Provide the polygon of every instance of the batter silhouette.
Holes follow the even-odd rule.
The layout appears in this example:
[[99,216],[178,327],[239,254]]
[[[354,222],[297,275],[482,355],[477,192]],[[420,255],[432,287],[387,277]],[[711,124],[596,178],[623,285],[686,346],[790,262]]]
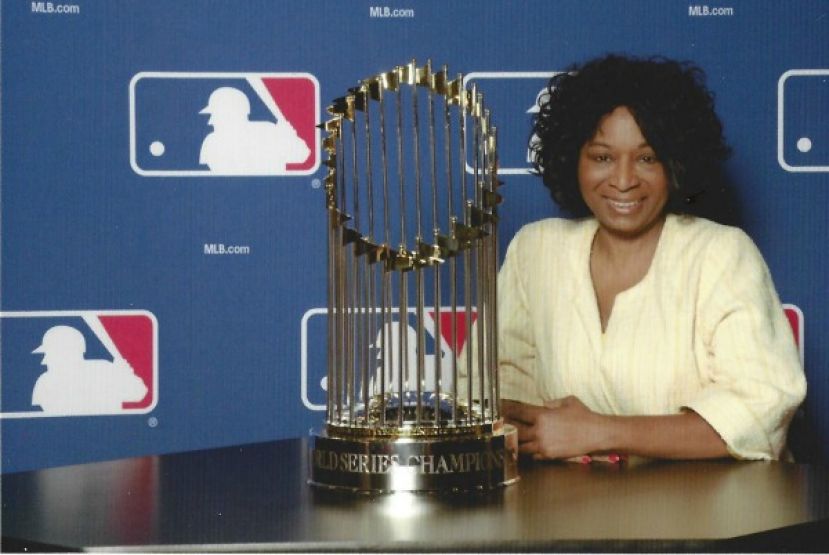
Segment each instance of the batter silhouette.
[[120,412],[124,402],[142,401],[148,390],[144,382],[134,374],[132,367],[124,360],[111,361],[85,358],[86,343],[83,335],[76,328],[61,325],[52,327],[45,333],[41,345],[31,354],[43,354],[42,363],[47,369],[36,381],[32,395],[32,405],[41,407],[44,412],[52,414],[103,414]]
[[211,172],[227,175],[278,175],[286,173],[286,163],[303,163],[310,153],[309,147],[298,135],[286,118],[278,117],[277,123],[266,121],[249,121],[250,103],[244,92],[232,87],[220,87],[211,94],[207,106],[199,113],[211,115],[207,123],[214,129],[203,141],[200,154],[200,164],[209,166]]

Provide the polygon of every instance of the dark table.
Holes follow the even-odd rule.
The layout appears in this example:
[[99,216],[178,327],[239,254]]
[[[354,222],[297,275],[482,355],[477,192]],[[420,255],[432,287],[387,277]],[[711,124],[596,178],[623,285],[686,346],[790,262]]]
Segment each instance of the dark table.
[[2,529],[4,550],[132,550],[136,551],[425,550],[455,551],[554,550],[827,551],[829,540],[829,467],[758,462],[687,462],[633,461],[625,465],[556,463],[521,465],[522,480],[514,485],[488,493],[356,495],[317,490],[306,485],[308,460],[306,440],[290,440],[7,474],[2,477]]

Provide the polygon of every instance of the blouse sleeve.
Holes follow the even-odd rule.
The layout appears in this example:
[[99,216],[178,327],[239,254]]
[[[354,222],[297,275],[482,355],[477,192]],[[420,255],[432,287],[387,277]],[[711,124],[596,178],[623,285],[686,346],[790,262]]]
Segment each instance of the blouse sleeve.
[[536,350],[531,315],[524,280],[531,275],[532,270],[522,263],[527,253],[523,251],[527,248],[526,231],[518,233],[508,247],[504,262],[498,277],[498,350],[500,381],[500,397],[537,405],[543,404],[538,389],[536,378]]
[[704,378],[708,383],[686,407],[697,413],[713,427],[725,442],[731,455],[740,459],[778,459],[785,446],[788,426],[795,411],[805,397],[806,383],[791,329],[786,319],[766,265],[754,243],[740,230],[732,228],[710,242],[700,279],[695,344]]

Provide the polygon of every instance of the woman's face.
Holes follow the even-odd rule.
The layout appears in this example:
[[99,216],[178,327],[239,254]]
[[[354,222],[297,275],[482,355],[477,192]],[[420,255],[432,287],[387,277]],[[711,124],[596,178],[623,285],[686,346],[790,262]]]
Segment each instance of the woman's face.
[[578,166],[578,177],[581,193],[585,202],[604,230],[630,238],[642,235],[662,219],[669,192],[668,178],[663,164],[657,159],[654,151],[647,142],[628,108],[622,106],[605,116],[600,121],[595,135],[581,147]]

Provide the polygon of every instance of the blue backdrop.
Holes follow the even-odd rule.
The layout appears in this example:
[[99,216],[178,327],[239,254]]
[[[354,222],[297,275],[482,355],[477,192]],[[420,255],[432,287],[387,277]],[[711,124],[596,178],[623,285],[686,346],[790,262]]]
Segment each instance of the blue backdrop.
[[[693,60],[705,69],[734,154],[728,167],[741,208],[742,224],[764,253],[783,301],[800,307],[805,320],[804,353],[809,386],[806,423],[822,439],[812,454],[825,458],[829,426],[829,361],[826,245],[829,234],[829,8],[826,1],[770,2],[727,0],[706,5],[684,1],[397,1],[385,5],[361,1],[177,1],[7,0],[2,3],[2,167],[1,311],[2,463],[4,472],[145,454],[171,452],[297,436],[322,423],[324,320],[319,309],[326,305],[324,176],[315,124],[324,118],[324,106],[363,78],[416,58],[463,72],[483,90],[498,126],[504,178],[501,251],[521,224],[558,213],[537,179],[525,173],[531,106],[550,73],[609,51]],[[31,405],[32,386],[44,369],[32,352],[52,325],[71,325],[85,333],[89,358],[106,358],[112,351],[88,317],[103,321],[107,331],[147,323],[154,331],[131,349],[111,331],[116,348],[134,366],[146,363],[147,397],[114,416],[45,416]],[[251,103],[251,120],[288,120],[312,152],[307,159],[291,161],[277,176],[215,175],[197,160],[209,115],[201,113],[211,92],[227,85],[244,91]]]

